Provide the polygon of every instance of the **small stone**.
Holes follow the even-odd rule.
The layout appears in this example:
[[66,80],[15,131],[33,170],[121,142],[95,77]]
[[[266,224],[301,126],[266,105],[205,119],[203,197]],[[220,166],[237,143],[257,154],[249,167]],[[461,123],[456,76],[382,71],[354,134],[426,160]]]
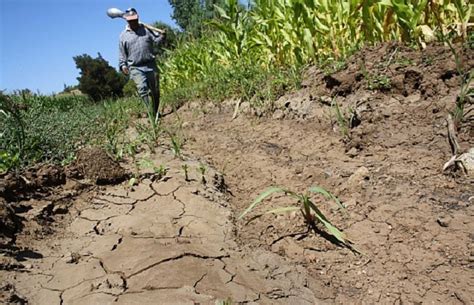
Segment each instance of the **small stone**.
[[332,100],[333,100],[331,97],[327,96],[321,96],[320,98],[320,102],[326,105],[330,105],[332,104]]
[[381,112],[382,115],[386,118],[390,117],[392,115],[392,111],[391,113],[390,109],[386,108],[387,109],[382,109]]
[[278,119],[283,119],[285,115],[285,114],[282,110],[278,109],[273,113],[273,119],[280,120]]
[[437,220],[438,224],[442,227],[448,227],[450,223],[451,218],[450,220],[448,217],[444,216],[439,216]]
[[355,147],[352,147],[346,154],[350,157],[352,158],[357,156],[359,152],[358,151]]
[[362,166],[353,173],[349,178],[347,182],[348,188],[352,189],[356,188],[363,184],[365,180],[370,180],[369,171],[366,167]]
[[351,199],[342,203],[346,208],[350,207],[355,206],[357,205],[357,201],[355,199]]
[[73,263],[76,264],[78,263],[81,257],[81,255],[79,253],[73,252],[65,256],[65,262],[69,264]]

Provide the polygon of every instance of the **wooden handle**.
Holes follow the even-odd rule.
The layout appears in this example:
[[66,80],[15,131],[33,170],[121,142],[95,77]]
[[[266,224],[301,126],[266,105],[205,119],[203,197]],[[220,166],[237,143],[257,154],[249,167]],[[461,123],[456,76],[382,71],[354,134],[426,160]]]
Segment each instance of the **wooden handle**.
[[164,34],[165,32],[164,30],[156,28],[148,24],[142,23],[143,26],[150,30],[157,32],[161,34]]

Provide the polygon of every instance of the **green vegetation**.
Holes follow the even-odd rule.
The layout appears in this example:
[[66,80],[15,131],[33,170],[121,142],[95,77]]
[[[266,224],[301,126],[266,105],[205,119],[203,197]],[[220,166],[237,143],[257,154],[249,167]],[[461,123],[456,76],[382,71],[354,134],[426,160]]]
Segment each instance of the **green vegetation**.
[[[241,97],[255,106],[265,105],[284,91],[298,86],[298,79],[302,69],[310,64],[318,64],[328,67],[337,66],[350,54],[364,45],[396,40],[420,47],[437,37],[439,32],[447,32],[466,39],[467,35],[466,25],[472,10],[472,4],[465,3],[461,0],[440,2],[387,0],[375,1],[353,0],[349,1],[293,0],[254,0],[249,9],[245,9],[237,0],[216,1],[214,13],[218,17],[206,23],[210,26],[205,35],[190,35],[178,42],[175,49],[166,54],[166,59],[161,64],[164,91],[167,96],[165,101],[180,103],[188,99],[195,99],[219,101],[226,98]],[[175,9],[175,18],[184,30],[188,29],[191,16],[184,14],[184,5],[196,5],[197,1],[169,1]],[[370,76],[370,88],[383,90],[391,87],[390,78],[383,76]],[[181,24],[181,18],[187,22]],[[194,34],[191,29],[187,34]],[[208,4],[213,1],[204,1]]]
[[[167,29],[168,41],[157,50],[161,74],[162,106],[176,108],[190,99],[217,102],[231,98],[237,98],[263,110],[274,110],[273,102],[286,91],[300,86],[302,69],[317,63],[327,74],[345,68],[345,58],[360,47],[393,40],[405,42],[415,47],[437,38],[447,43],[456,55],[458,72],[462,80],[460,94],[453,112],[456,124],[460,124],[465,116],[465,104],[473,94],[471,87],[472,71],[464,71],[450,40],[457,38],[471,46],[473,34],[467,32],[467,23],[471,15],[473,5],[460,0],[437,2],[425,0],[417,1],[386,0],[374,1],[352,0],[325,1],[319,0],[255,0],[246,8],[236,0],[170,0],[174,12],[173,17],[184,32],[179,32],[164,24],[156,24]],[[144,108],[136,96],[134,85],[112,68],[99,54],[97,59],[85,54],[73,58],[81,72],[78,87],[65,87],[66,94],[54,97],[39,96],[26,91],[8,96],[0,95],[0,172],[42,161],[66,163],[73,160],[76,149],[91,144],[104,146],[116,159],[135,155],[143,144],[152,152],[163,130],[158,121],[150,116],[148,122],[133,124],[139,135],[130,140],[126,132],[132,121]],[[386,74],[370,75],[366,71],[365,75],[369,89],[385,90],[391,87],[391,80]],[[351,113],[343,113],[337,104],[332,105],[344,137],[350,137]],[[180,158],[183,141],[174,133],[170,138],[175,155]],[[133,98],[112,100],[124,94]],[[77,89],[88,95],[74,95]],[[205,166],[200,171],[204,182]],[[427,65],[433,59],[426,58]]]
[[130,124],[132,118],[138,113],[143,111],[143,106],[138,99],[106,100],[101,103],[93,102],[86,97],[81,95],[77,96],[69,95],[54,97],[35,95],[14,95],[8,96],[0,93],[0,156],[0,173],[12,168],[25,166],[40,162],[68,163],[73,160],[76,150],[87,145],[102,145],[113,155],[119,159],[125,155],[136,152],[138,144],[136,140],[130,141],[125,134],[125,130]]
[[327,200],[333,200],[339,207],[344,208],[341,202],[333,194],[320,187],[314,186],[309,188],[308,192],[304,194],[300,194],[280,187],[271,187],[259,195],[254,201],[239,217],[240,220],[242,218],[266,198],[277,192],[282,193],[297,200],[298,206],[291,206],[269,210],[264,214],[268,214],[272,213],[275,214],[296,211],[301,211],[302,214],[307,224],[314,228],[315,222],[323,224],[330,234],[336,238],[339,242],[351,248],[351,242],[347,238],[344,233],[334,226],[314,203],[310,198],[311,193],[323,195]]

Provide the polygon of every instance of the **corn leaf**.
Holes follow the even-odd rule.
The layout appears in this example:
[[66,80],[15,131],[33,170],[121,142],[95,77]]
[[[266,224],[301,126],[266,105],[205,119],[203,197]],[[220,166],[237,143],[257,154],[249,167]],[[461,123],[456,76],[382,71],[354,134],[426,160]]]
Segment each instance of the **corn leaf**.
[[320,222],[325,226],[329,233],[342,243],[346,245],[350,245],[351,242],[347,239],[344,233],[342,232],[330,222],[320,210],[311,201],[310,200],[309,205],[311,208],[315,213],[315,215]]
[[284,193],[288,192],[284,189],[279,187],[271,187],[265,191],[258,196],[254,201],[238,218],[239,219],[243,218],[246,214],[250,212],[254,207],[260,203],[266,198],[274,193],[279,192],[284,192]]
[[334,200],[338,206],[344,209],[345,207],[336,196],[335,196],[331,193],[325,190],[324,188],[316,186],[314,186],[309,188],[309,191],[316,193],[322,194],[325,198]]

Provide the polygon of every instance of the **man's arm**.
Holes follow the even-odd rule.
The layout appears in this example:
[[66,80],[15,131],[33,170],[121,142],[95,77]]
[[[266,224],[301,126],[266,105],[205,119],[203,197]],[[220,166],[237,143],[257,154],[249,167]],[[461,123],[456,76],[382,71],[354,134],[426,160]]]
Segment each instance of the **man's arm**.
[[127,75],[129,71],[128,72],[127,59],[127,51],[125,45],[125,43],[121,40],[120,39],[119,46],[119,67],[122,72]]

